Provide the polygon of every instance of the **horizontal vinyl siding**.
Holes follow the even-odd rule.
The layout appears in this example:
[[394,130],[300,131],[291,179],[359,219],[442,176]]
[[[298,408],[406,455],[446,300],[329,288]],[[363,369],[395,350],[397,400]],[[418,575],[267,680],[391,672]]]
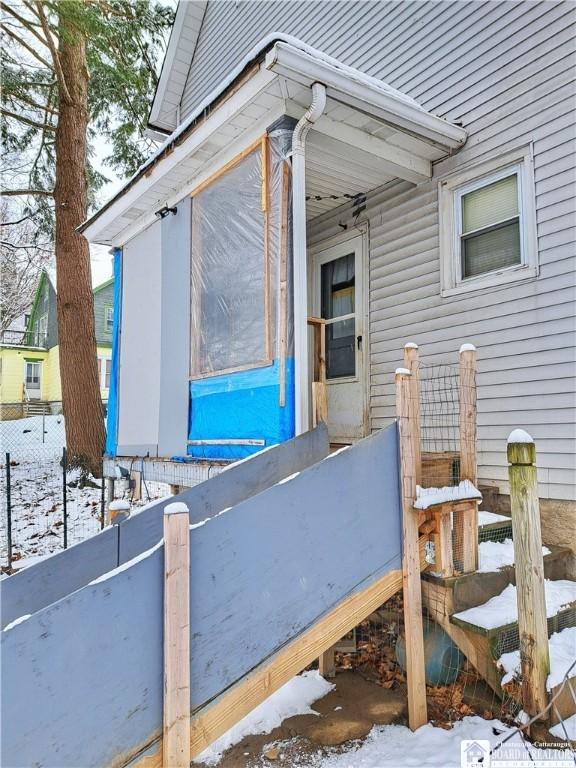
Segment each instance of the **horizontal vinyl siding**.
[[[370,224],[370,380],[372,428],[384,427],[394,416],[394,371],[402,359],[402,345],[409,340],[417,341],[427,362],[456,362],[459,344],[470,340],[478,346],[479,475],[507,492],[506,436],[515,427],[527,428],[537,440],[540,492],[543,497],[567,499],[575,498],[576,410],[574,337],[575,211],[574,77],[574,6],[567,2],[338,2],[209,2],[184,94],[183,117],[203,99],[259,39],[273,31],[289,33],[412,96],[432,112],[463,125],[470,135],[463,150],[435,166],[435,180],[417,187],[397,181],[369,195],[365,218]],[[539,278],[448,298],[440,297],[439,236],[437,178],[531,142],[533,147],[539,260]],[[308,233],[314,242],[341,232],[338,223],[351,222],[348,206],[313,222]]]

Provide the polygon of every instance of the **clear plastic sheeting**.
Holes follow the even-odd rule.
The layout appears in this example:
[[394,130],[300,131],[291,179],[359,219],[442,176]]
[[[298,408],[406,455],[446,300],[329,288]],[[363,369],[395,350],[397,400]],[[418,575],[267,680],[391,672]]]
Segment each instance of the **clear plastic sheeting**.
[[262,448],[240,444],[244,440],[257,439],[270,446],[294,435],[293,297],[290,216],[290,166],[285,156],[291,141],[291,130],[281,129],[266,137],[250,152],[192,198],[191,380],[190,395],[189,455],[205,458],[241,458]]
[[244,368],[270,361],[268,341],[267,295],[268,291],[265,240],[265,215],[262,204],[262,157],[259,147],[193,198],[192,211],[192,304],[191,331],[192,347],[191,364],[193,377]]

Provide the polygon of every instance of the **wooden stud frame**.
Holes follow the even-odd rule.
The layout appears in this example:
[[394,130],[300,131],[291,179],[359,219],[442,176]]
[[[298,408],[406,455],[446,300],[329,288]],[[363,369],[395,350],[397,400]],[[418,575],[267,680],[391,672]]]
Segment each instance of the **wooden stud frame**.
[[[270,173],[268,135],[264,134],[206,179],[192,191],[193,205],[192,219],[194,219],[194,206],[199,204],[194,198],[253,153],[259,150],[261,154],[261,203],[263,215],[264,255],[263,259],[265,332],[265,356],[263,360],[215,371],[199,372],[198,346],[194,341],[192,330],[199,327],[200,303],[192,292],[191,311],[191,335],[190,380],[197,380],[270,366],[273,362],[273,351],[271,301],[270,239],[269,192],[269,179]],[[193,255],[201,253],[200,233],[194,231],[197,227],[192,227],[191,276],[194,270]]]

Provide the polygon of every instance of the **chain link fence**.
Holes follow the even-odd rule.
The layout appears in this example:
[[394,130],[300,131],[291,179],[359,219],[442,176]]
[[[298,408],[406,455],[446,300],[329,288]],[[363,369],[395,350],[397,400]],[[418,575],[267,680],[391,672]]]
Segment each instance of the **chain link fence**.
[[37,559],[79,542],[95,534],[103,527],[105,498],[102,479],[80,482],[80,470],[68,467],[66,456],[64,418],[53,405],[51,413],[43,413],[27,417],[0,421],[0,439],[2,450],[0,469],[0,495],[4,501],[0,527],[0,559],[2,571],[7,573],[32,563]]

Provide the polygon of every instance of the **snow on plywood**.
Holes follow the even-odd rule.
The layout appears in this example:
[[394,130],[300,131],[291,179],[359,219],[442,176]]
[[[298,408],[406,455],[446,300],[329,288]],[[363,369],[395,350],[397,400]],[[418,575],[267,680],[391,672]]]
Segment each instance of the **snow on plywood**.
[[[501,542],[488,541],[479,543],[479,562],[477,572],[484,573],[497,571],[502,568],[514,565],[514,545],[512,539],[506,539]],[[542,546],[542,556],[550,554],[550,550],[546,547]]]
[[563,740],[568,739],[571,741],[576,741],[576,713],[563,722],[555,725],[549,729],[551,734],[557,738]]
[[[515,623],[518,617],[516,587],[510,584],[498,595],[492,598],[483,604],[455,614],[454,617],[487,630],[493,629]],[[565,607],[576,601],[576,582],[569,580],[559,580],[555,581],[545,580],[545,596],[547,617],[552,617]]]
[[[559,632],[552,634],[549,640],[550,670],[547,680],[547,690],[549,691],[561,684],[567,673],[576,678],[576,669],[570,670],[576,661],[576,627],[568,627]],[[521,672],[520,651],[516,650],[503,654],[498,660],[497,665],[504,673],[502,680],[502,686],[519,677]]]
[[417,497],[414,506],[416,509],[425,510],[433,506],[453,501],[482,499],[482,495],[476,488],[470,480],[463,480],[456,486],[447,486],[439,488],[435,487],[424,488],[417,485]]
[[478,525],[479,527],[496,524],[497,523],[510,523],[512,518],[485,510],[478,510]]
[[223,752],[243,739],[246,735],[267,734],[280,725],[284,719],[297,715],[310,714],[319,715],[309,706],[314,702],[328,693],[334,688],[333,684],[326,681],[316,670],[306,672],[292,679],[273,694],[194,759],[194,762],[216,765],[222,756]]

